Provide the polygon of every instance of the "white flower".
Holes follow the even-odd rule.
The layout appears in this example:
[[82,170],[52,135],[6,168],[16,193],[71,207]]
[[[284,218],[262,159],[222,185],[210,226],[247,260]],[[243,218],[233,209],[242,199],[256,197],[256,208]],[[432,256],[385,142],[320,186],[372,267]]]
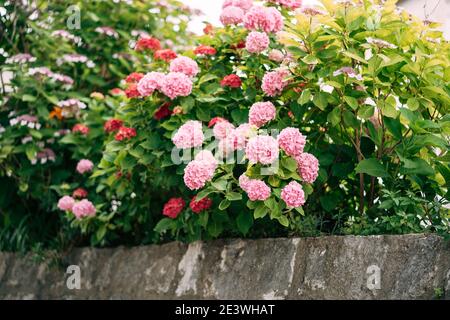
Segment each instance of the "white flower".
[[137,196],[136,195],[133,191],[130,196],[132,200],[133,199]]
[[318,82],[320,90],[324,92],[330,93],[331,94],[333,92],[334,88],[333,86],[325,84],[323,81],[323,78],[319,78]]

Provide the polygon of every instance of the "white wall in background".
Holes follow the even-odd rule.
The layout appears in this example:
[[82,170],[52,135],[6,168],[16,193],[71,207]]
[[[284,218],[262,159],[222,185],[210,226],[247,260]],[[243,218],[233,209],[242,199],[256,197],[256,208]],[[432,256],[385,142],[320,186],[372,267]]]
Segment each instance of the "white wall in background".
[[450,39],[450,0],[402,0],[397,3],[401,7],[412,14],[422,19],[426,19],[430,20],[434,22],[439,22],[443,24],[440,29],[444,32],[445,39]]

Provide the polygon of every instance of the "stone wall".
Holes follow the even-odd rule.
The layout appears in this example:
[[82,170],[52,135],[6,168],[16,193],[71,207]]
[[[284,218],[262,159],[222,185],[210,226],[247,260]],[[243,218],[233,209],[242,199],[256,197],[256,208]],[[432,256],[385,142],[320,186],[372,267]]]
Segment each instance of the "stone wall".
[[[206,243],[198,242],[189,245],[178,243],[128,248],[100,249],[84,248],[76,249],[63,258],[63,267],[49,267],[48,263],[34,263],[31,256],[22,257],[9,253],[0,253],[0,299],[192,299],[388,299],[431,299],[437,296],[450,298],[450,250],[441,238],[431,235],[407,235],[401,236],[338,237],[244,240],[219,240]],[[79,265],[81,289],[68,289],[67,283],[72,283],[76,273],[65,273],[69,265]]]

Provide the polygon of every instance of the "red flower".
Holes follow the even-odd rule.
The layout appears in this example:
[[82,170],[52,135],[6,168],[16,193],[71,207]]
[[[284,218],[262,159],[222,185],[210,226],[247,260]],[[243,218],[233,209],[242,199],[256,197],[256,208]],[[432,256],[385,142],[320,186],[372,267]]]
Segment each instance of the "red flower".
[[133,72],[125,78],[125,81],[128,83],[136,83],[140,81],[144,76],[144,74],[136,72]]
[[245,41],[241,41],[235,45],[231,45],[230,48],[234,50],[238,49],[242,49],[245,48],[246,44],[245,45]]
[[105,132],[109,133],[113,132],[118,131],[123,124],[123,121],[118,119],[111,119],[107,121],[106,121],[104,125],[104,128]]
[[119,95],[123,95],[124,93],[124,91],[122,89],[118,88],[114,88],[110,90],[110,94],[115,96]]
[[222,87],[225,86],[227,86],[231,88],[240,88],[242,83],[241,79],[236,75],[235,74],[232,74],[225,76],[220,83]]
[[208,23],[208,25],[207,23],[203,30],[204,34],[212,34],[214,29],[212,25]]
[[128,98],[135,98],[140,97],[140,94],[138,90],[137,89],[137,85],[136,83],[132,83],[125,89],[125,93]]
[[75,133],[79,133],[85,135],[87,135],[89,132],[89,128],[86,126],[82,124],[75,124],[73,128],[72,127],[72,132]]
[[85,189],[81,188],[77,188],[77,189],[73,191],[72,197],[75,198],[80,199],[87,198],[88,194],[88,193]]
[[165,103],[158,108],[154,115],[154,117],[156,120],[160,120],[169,116],[173,113],[169,108],[170,104],[168,101],[167,103]]
[[211,46],[199,45],[196,49],[195,47],[194,53],[197,55],[215,55],[217,52],[217,50]]
[[173,219],[175,219],[180,213],[184,207],[185,205],[185,201],[181,198],[171,198],[164,206],[163,211],[163,215],[167,216]]
[[173,51],[169,49],[162,49],[164,50],[159,50],[154,53],[154,59],[158,60],[163,60],[167,62],[168,62],[176,58],[177,56],[177,54]]
[[151,37],[142,37],[137,41],[135,49],[138,51],[145,50],[150,50],[154,51],[162,49],[161,48],[161,44],[159,40],[155,38]]
[[194,200],[196,199],[196,196],[194,196],[191,201],[190,203],[190,207],[194,213],[200,213],[203,211],[207,210],[211,207],[213,202],[212,201],[210,198],[205,197],[198,201]]
[[136,136],[136,131],[134,128],[130,128],[122,126],[119,129],[115,136],[115,140],[120,141],[122,141],[126,139],[131,139],[131,138]]
[[221,117],[215,117],[211,119],[208,124],[208,128],[214,127],[213,126],[217,123],[222,121],[226,121],[227,120]]

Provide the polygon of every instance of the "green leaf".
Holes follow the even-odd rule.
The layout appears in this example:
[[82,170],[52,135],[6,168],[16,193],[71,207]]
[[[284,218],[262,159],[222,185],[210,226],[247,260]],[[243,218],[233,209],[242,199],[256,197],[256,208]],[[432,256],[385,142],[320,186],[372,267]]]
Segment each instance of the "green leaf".
[[419,101],[415,98],[409,98],[407,101],[407,105],[409,108],[409,110],[414,111],[418,109],[420,105]]
[[165,231],[169,229],[173,229],[177,227],[176,226],[175,220],[174,220],[170,218],[164,218],[160,220],[155,227],[154,230],[155,231],[160,233]]
[[388,117],[395,118],[397,117],[398,113],[398,112],[396,109],[396,101],[394,97],[393,96],[389,96],[384,103],[381,103],[381,108],[383,112],[383,115]]
[[354,114],[348,110],[345,110],[343,114],[344,123],[348,126],[354,128],[358,128],[360,123]]
[[137,160],[133,156],[127,155],[126,156],[121,162],[120,165],[123,170],[127,170],[132,168],[137,164]]
[[200,85],[206,82],[217,79],[219,78],[214,74],[212,73],[208,73],[206,74],[199,79],[198,84],[199,85]]
[[333,127],[339,124],[341,120],[341,112],[339,107],[335,107],[328,115],[327,117],[327,121],[331,123]]
[[99,228],[96,233],[96,237],[97,241],[99,241],[100,242],[104,237],[107,231],[107,226],[106,224],[102,224]]
[[206,197],[210,194],[214,192],[214,190],[212,190],[209,188],[203,190],[198,193],[197,193],[196,197],[196,201],[200,201],[202,199]]
[[237,192],[229,192],[226,194],[226,198],[231,201],[243,200],[242,199],[242,194]]
[[285,227],[288,227],[289,226],[289,222],[288,218],[284,215],[281,215],[275,218],[279,221],[279,223]]
[[221,221],[218,217],[219,214],[214,214],[210,217],[212,218],[209,224],[208,225],[207,230],[209,234],[210,235],[215,238],[219,236],[222,232],[223,231],[223,227],[222,220]]
[[210,120],[211,116],[210,115],[210,110],[207,108],[196,108],[196,115],[197,119],[202,121],[206,121],[206,122]]
[[264,204],[265,203],[260,203],[256,209],[255,209],[254,213],[254,217],[255,219],[262,218],[267,215],[267,214],[269,210]]
[[193,108],[195,104],[195,100],[191,96],[187,96],[189,97],[186,97],[181,100],[181,104],[182,108],[185,113],[189,113],[189,111]]
[[364,59],[358,55],[349,51],[344,51],[343,54],[348,57],[358,61],[362,63],[367,64],[368,62]]
[[221,210],[222,211],[229,207],[231,203],[231,201],[227,199],[223,199],[220,203],[218,207],[220,211]]
[[359,162],[355,169],[357,174],[358,173],[364,173],[372,176],[379,177],[388,177],[389,175],[386,171],[383,165],[377,159],[373,158],[368,158],[370,159],[366,159]]
[[303,105],[310,101],[311,99],[311,93],[310,89],[307,89],[303,90],[300,96],[297,101],[298,104]]
[[238,123],[242,123],[246,122],[248,118],[248,114],[249,110],[247,109],[233,109],[231,112],[231,116],[234,122]]
[[243,210],[238,216],[236,220],[237,226],[240,232],[244,235],[246,235],[253,224],[253,219],[252,215],[247,212],[243,212]]
[[223,180],[225,179],[221,180],[217,180],[213,182],[211,182],[211,185],[218,190],[223,191],[227,189],[227,180]]
[[25,151],[27,157],[31,162],[31,160],[36,158],[37,150],[35,146],[36,145],[31,144],[27,144]]
[[282,166],[292,172],[296,172],[298,168],[297,161],[294,159],[290,157],[285,157],[287,158],[283,158],[281,161]]
[[320,197],[320,203],[322,207],[325,211],[329,212],[333,211],[336,207],[339,201],[339,200],[335,195],[329,194],[330,195],[325,195]]
[[360,107],[358,111],[358,116],[363,119],[368,119],[374,115],[375,108],[373,107],[375,106],[368,105],[364,105]]
[[399,119],[395,119],[386,117],[384,118],[384,122],[387,128],[392,135],[397,139],[402,139],[402,127],[400,122]]
[[274,211],[277,206],[276,200],[272,197],[269,198],[264,201],[264,204],[269,210]]
[[311,65],[315,65],[320,63],[320,60],[316,57],[315,56],[310,54],[311,55],[308,55],[301,59],[304,63]]
[[358,107],[358,103],[357,99],[349,96],[344,96],[344,101],[354,110],[356,110]]
[[313,99],[313,103],[321,110],[324,111],[326,108],[328,104],[326,93],[320,92],[316,94]]
[[268,180],[269,184],[273,187],[278,187],[280,185],[280,181],[275,175],[271,175]]
[[423,175],[434,175],[435,173],[434,169],[424,160],[419,158],[417,158],[412,160],[408,159],[403,159],[404,164],[403,169],[404,173],[410,174]]
[[36,101],[36,97],[28,94],[24,94],[22,97],[22,101],[28,102],[32,102]]

